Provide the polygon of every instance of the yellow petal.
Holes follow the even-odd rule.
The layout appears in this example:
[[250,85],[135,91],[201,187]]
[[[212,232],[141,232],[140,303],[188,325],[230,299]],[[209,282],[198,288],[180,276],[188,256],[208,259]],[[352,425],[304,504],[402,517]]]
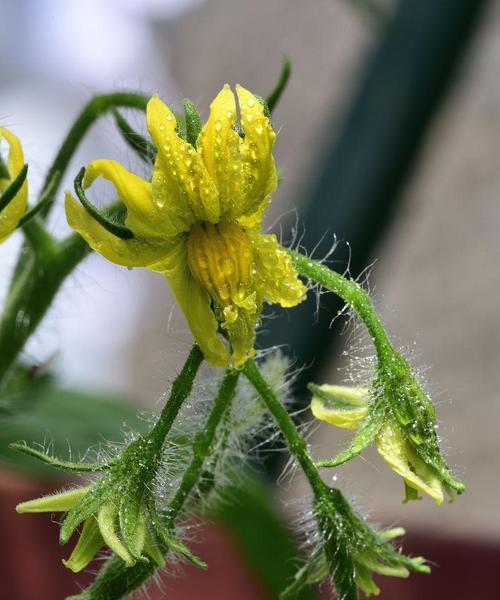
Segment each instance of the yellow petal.
[[217,184],[221,203],[221,209],[228,219],[237,219],[252,215],[252,227],[259,223],[270,196],[277,187],[277,178],[272,149],[276,137],[268,118],[264,116],[262,104],[251,93],[240,86],[236,86],[241,114],[241,126],[245,134],[243,140],[236,130],[238,126],[235,97],[227,83],[211,104],[210,116],[202,130],[197,145],[210,174]]
[[54,512],[65,512],[71,509],[82,499],[92,486],[88,486],[82,487],[54,494],[48,495],[35,499],[21,503],[16,506],[17,513],[31,513]]
[[353,429],[357,428],[362,419],[368,414],[369,390],[366,388],[356,388],[348,386],[337,386],[324,384],[320,386],[313,386],[313,396],[310,407],[314,417],[318,419],[340,428]]
[[264,109],[262,105],[254,95],[240,85],[236,85],[236,91],[238,98],[241,116],[241,126],[245,134],[244,138],[241,143],[240,156],[244,166],[244,180],[243,185],[245,196],[245,204],[240,207],[240,213],[234,216],[252,215],[265,202],[276,189],[278,182],[274,159],[272,152],[276,136],[271,126],[269,118],[264,115]]
[[[5,209],[0,212],[0,242],[5,241],[15,229],[26,210],[28,198],[28,188],[27,181],[24,182],[17,194],[9,203]],[[10,180],[0,180],[0,193],[2,193],[14,179],[18,176],[24,165],[24,158],[21,144],[18,138],[6,129],[0,127],[0,139],[4,136],[9,146],[9,153],[7,161],[7,167],[10,176]]]
[[277,303],[284,307],[294,307],[305,299],[307,289],[298,277],[290,257],[279,244],[275,235],[263,234],[253,231],[246,231],[252,245],[254,260],[254,284],[259,298],[271,303]]
[[85,171],[84,186],[89,188],[96,178],[101,177],[111,182],[115,187],[120,198],[127,208],[126,224],[138,237],[164,237],[165,227],[164,218],[161,212],[153,202],[151,184],[136,175],[129,172],[121,165],[113,160],[99,159],[88,164]]
[[192,333],[203,353],[207,362],[215,366],[227,366],[229,359],[229,355],[227,349],[217,335],[218,324],[211,307],[211,300],[209,294],[195,279],[191,273],[187,261],[187,250],[185,241],[180,241],[162,262],[162,269],[178,303],[185,316]]
[[160,261],[167,254],[172,242],[167,240],[155,242],[143,238],[121,239],[108,231],[93,218],[78,201],[67,191],[65,201],[65,207],[67,220],[70,226],[74,229],[84,238],[91,248],[116,264],[132,267],[147,267]]
[[104,541],[109,548],[125,562],[126,566],[132,566],[136,562],[130,554],[117,533],[117,507],[111,502],[103,505],[100,509],[97,516],[97,520],[100,532]]
[[441,481],[433,468],[429,466],[418,456],[397,425],[390,421],[386,421],[376,439],[377,450],[394,471],[401,476],[409,487],[427,494],[434,499],[437,506],[443,502],[444,496]]
[[241,139],[234,127],[237,122],[237,117],[235,96],[227,83],[213,101],[210,107],[210,115],[199,136],[197,146],[210,175],[217,185],[221,206],[221,212],[228,215],[232,215],[238,212],[237,208],[244,203],[243,188],[243,171],[240,159],[240,149]]
[[96,554],[104,544],[104,541],[101,534],[95,517],[91,516],[85,521],[77,543],[70,556],[67,560],[62,560],[63,564],[74,573],[80,572],[92,561]]
[[219,220],[220,214],[219,199],[216,185],[210,176],[200,155],[190,144],[179,137],[176,130],[177,124],[174,115],[158,96],[152,96],[147,107],[147,123],[149,131],[158,151],[153,173],[152,184],[153,201],[164,214],[169,225],[165,231],[165,235],[174,235],[188,230],[193,223],[200,220],[215,223]]

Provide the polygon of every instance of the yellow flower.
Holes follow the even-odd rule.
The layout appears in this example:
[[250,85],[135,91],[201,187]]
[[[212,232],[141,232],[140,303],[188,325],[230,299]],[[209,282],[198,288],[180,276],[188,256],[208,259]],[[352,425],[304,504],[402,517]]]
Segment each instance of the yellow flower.
[[[394,418],[388,416],[384,421],[375,437],[375,444],[379,453],[394,471],[404,479],[406,493],[406,501],[418,498],[418,491],[428,494],[439,506],[444,500],[443,483],[437,471],[423,460],[417,453],[412,444],[403,433]],[[311,408],[313,415],[318,419],[341,428],[348,428],[355,429],[368,414],[370,398],[370,389],[345,386],[324,385],[318,386],[311,384],[310,387],[313,392]]]
[[[5,172],[2,168],[0,172],[0,207],[1,205],[2,195],[10,185],[20,174],[24,166],[24,158],[21,144],[18,138],[6,129],[0,127],[0,143],[3,137],[9,146],[9,152]],[[28,188],[27,183],[25,180],[16,194],[0,212],[0,243],[8,238],[15,229],[26,210],[28,197]],[[4,166],[0,158],[0,166]]]
[[[212,103],[209,119],[203,127],[194,147],[179,136],[175,116],[157,96],[153,96],[147,105],[147,127],[158,152],[151,182],[141,179],[112,160],[97,160],[87,166],[83,186],[89,187],[98,176],[112,182],[127,209],[125,225],[133,234],[128,240],[115,236],[100,224],[68,193],[66,199],[66,213],[69,224],[82,235],[91,247],[113,262],[130,267],[139,266],[164,273],[195,337],[209,363],[221,366],[229,364],[239,366],[253,355],[254,333],[265,301],[291,308],[304,300],[306,289],[299,280],[288,254],[280,247],[275,236],[261,233],[262,216],[278,183],[272,150],[276,136],[260,102],[252,93],[240,86],[235,86],[241,120],[239,124],[235,95],[226,84]],[[229,341],[230,351],[218,336],[219,325]]]

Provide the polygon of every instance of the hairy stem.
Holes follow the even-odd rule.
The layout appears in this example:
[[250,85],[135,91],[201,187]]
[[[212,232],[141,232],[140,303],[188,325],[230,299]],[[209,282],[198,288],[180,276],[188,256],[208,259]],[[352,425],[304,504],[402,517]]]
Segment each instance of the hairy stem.
[[180,513],[189,495],[199,480],[203,470],[203,466],[205,461],[210,454],[216,431],[220,423],[234,396],[239,375],[239,371],[227,371],[223,380],[216,398],[211,412],[203,429],[196,437],[193,448],[193,458],[189,466],[185,472],[178,490],[168,507],[166,513],[170,522]]
[[288,250],[290,255],[299,274],[310,279],[333,292],[341,298],[356,311],[366,327],[372,339],[379,358],[386,358],[394,354],[394,350],[380,321],[373,308],[368,294],[357,282],[347,279],[342,275],[295,251]]
[[174,381],[169,398],[162,411],[158,420],[151,431],[148,436],[155,444],[162,445],[174,422],[184,402],[189,395],[191,391],[194,379],[203,360],[203,355],[198,345],[194,344],[186,361],[180,373]]
[[[227,371],[219,389],[217,396],[204,428],[196,437],[193,447],[193,457],[183,476],[178,490],[166,510],[162,511],[162,516],[166,516],[169,526],[171,526],[182,510],[193,489],[199,481],[203,471],[204,462],[210,454],[215,438],[217,429],[234,396],[239,373],[235,371]],[[141,586],[154,574],[156,567],[152,562],[147,563],[139,562],[132,567],[126,567],[123,561],[114,555],[107,561],[90,587],[79,595],[73,596],[69,600],[119,600],[126,597]],[[164,431],[171,418],[166,416],[157,431]],[[168,552],[167,548],[163,546],[161,551]]]
[[243,367],[243,372],[247,378],[259,394],[278,425],[286,441],[290,453],[296,458],[309,482],[317,500],[323,496],[328,489],[326,485],[321,478],[317,469],[313,461],[309,455],[306,442],[302,436],[285,408],[278,399],[253,360],[248,360]]

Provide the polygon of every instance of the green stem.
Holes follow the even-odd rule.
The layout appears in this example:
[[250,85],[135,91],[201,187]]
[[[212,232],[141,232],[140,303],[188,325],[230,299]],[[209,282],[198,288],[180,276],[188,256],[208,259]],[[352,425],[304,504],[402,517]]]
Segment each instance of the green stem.
[[[3,380],[9,369],[14,363],[27,340],[39,324],[52,302],[63,281],[89,251],[87,244],[79,235],[73,234],[62,241],[43,244],[44,251],[30,256],[20,276],[13,285],[0,321],[0,384]],[[25,225],[32,227],[35,222],[31,222]]]
[[[89,251],[87,244],[79,235],[72,235],[60,242],[55,242],[44,229],[37,217],[24,224],[23,229],[30,244],[36,248],[36,254],[31,253],[24,248],[15,269],[5,308],[0,321],[0,385],[29,337],[39,324],[52,302],[63,281]],[[68,133],[47,174],[40,196],[43,206],[38,213],[46,216],[49,211],[72,156],[92,124],[101,116],[111,109],[118,107],[126,107],[145,110],[148,98],[140,94],[128,93],[114,93],[95,96],[82,111]]]
[[309,455],[306,442],[298,430],[290,416],[285,408],[280,402],[254,362],[248,359],[243,368],[243,372],[247,378],[259,394],[278,425],[286,441],[290,453],[296,458],[309,482],[314,493],[316,500],[322,498],[329,490],[321,478],[319,473],[313,461]]
[[216,431],[220,423],[234,396],[239,375],[239,371],[227,371],[221,385],[210,414],[204,428],[196,437],[193,448],[193,457],[191,462],[184,474],[178,490],[169,505],[166,513],[171,524],[180,512],[192,490],[199,480],[202,473],[205,460],[210,455],[215,436]]
[[341,298],[356,311],[366,327],[371,337],[379,357],[386,359],[395,353],[382,325],[373,308],[368,294],[357,282],[347,279],[342,275],[295,251],[288,250],[290,255],[299,274],[310,279],[333,292]]
[[67,135],[48,172],[41,190],[40,196],[44,195],[49,187],[52,187],[51,197],[47,200],[47,204],[43,211],[45,216],[48,212],[72,157],[82,140],[95,121],[107,112],[115,108],[121,107],[134,108],[145,111],[149,97],[135,93],[125,92],[123,93],[113,93],[94,96],[88,103],[77,118]]
[[148,436],[160,449],[176,418],[184,402],[189,395],[191,391],[194,379],[203,360],[203,354],[198,345],[194,344],[181,372],[176,378],[173,383],[169,398],[162,411],[159,418]]
[[[167,516],[170,526],[181,512],[192,490],[199,480],[202,473],[205,460],[209,456],[214,442],[217,429],[234,396],[239,373],[235,371],[227,371],[203,430],[197,437],[194,444],[192,461],[185,472],[177,492],[166,510],[161,512]],[[119,557],[113,556],[108,560],[91,586],[79,595],[73,596],[67,600],[117,600],[124,598],[144,584],[154,573],[157,567],[151,562],[147,563],[138,562],[133,567],[127,568]],[[162,433],[171,421],[171,416],[165,416],[162,424],[158,426],[158,431]],[[171,403],[170,398],[165,408]],[[163,551],[167,552],[167,548],[163,547]]]

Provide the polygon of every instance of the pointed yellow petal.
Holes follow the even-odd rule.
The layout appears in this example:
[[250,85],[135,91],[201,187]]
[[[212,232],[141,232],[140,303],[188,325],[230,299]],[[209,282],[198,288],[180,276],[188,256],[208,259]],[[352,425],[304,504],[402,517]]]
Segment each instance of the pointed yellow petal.
[[35,499],[21,503],[16,506],[17,513],[31,513],[54,512],[66,512],[75,506],[82,499],[92,486],[88,486],[82,487],[54,494],[48,495]]
[[227,350],[222,342],[217,336],[218,324],[211,307],[211,300],[209,294],[194,278],[189,269],[187,261],[187,250],[185,241],[180,241],[162,262],[162,269],[178,303],[185,316],[192,333],[204,354],[206,361],[215,366],[224,366],[228,364],[229,356]]
[[441,482],[433,468],[429,466],[418,456],[397,425],[388,420],[383,426],[376,439],[377,450],[394,471],[401,476],[409,487],[427,494],[434,499],[437,506],[443,502],[444,496]]
[[96,554],[104,544],[104,541],[101,534],[95,517],[93,515],[85,521],[77,543],[70,556],[67,560],[62,560],[63,564],[74,573],[80,572],[92,561]]
[[117,533],[117,507],[111,502],[102,506],[97,515],[97,520],[100,532],[105,543],[111,550],[125,562],[126,566],[131,566],[136,563],[119,537]]
[[288,254],[279,245],[275,235],[261,234],[254,231],[248,231],[247,234],[252,244],[255,272],[254,277],[255,287],[258,297],[270,303],[277,303],[284,307],[294,307],[305,299],[307,289],[299,279]]
[[[240,86],[236,86],[241,114],[241,127],[244,133],[244,139],[236,132],[240,126],[237,115],[235,97],[227,83],[211,104],[210,116],[202,130],[197,145],[210,174],[217,184],[221,203],[221,209],[228,219],[240,219],[245,226],[255,226],[260,223],[263,211],[269,202],[269,198],[277,186],[277,178],[272,149],[276,137],[268,118],[264,116],[263,108],[259,101],[251,93]],[[254,217],[247,223],[242,218],[250,216]]]
[[312,386],[313,396],[311,403],[311,410],[315,418],[336,426],[340,428],[353,429],[357,428],[362,419],[367,415],[368,409],[368,404],[370,396],[368,388],[356,388],[348,386],[337,386],[324,384],[320,386]]
[[269,118],[264,115],[264,107],[252,93],[238,84],[236,88],[241,114],[241,126],[245,135],[242,141],[240,153],[244,168],[244,179],[243,186],[245,194],[245,204],[240,207],[240,211],[237,217],[245,215],[250,216],[265,202],[276,189],[278,182],[274,159],[272,152],[276,136],[271,126]]
[[164,237],[165,227],[163,215],[159,209],[153,202],[151,184],[136,175],[131,173],[114,160],[99,159],[88,164],[85,171],[84,187],[89,188],[97,177],[102,177],[113,184],[127,209],[126,225],[139,237]]
[[153,200],[165,216],[165,221],[169,223],[164,235],[174,235],[188,230],[193,223],[200,220],[215,223],[219,220],[220,214],[219,199],[216,185],[210,176],[200,155],[190,144],[179,137],[176,131],[177,124],[174,115],[158,96],[152,96],[147,107],[147,123],[149,131],[158,151],[153,173],[152,184]]
[[67,220],[70,226],[74,229],[84,238],[91,248],[116,264],[132,267],[147,267],[160,261],[166,255],[171,244],[167,239],[154,243],[148,239],[140,238],[122,239],[112,234],[99,224],[71,194],[67,191],[65,201],[65,207]]
[[245,200],[243,188],[243,165],[240,159],[241,138],[235,129],[237,118],[235,96],[227,83],[213,101],[210,107],[210,115],[199,136],[197,146],[210,175],[217,185],[221,206],[221,212],[230,216],[239,213],[238,207],[244,204]]
[[[27,181],[24,182],[17,194],[0,213],[0,242],[4,241],[15,229],[26,210],[28,198],[28,188]],[[24,165],[24,158],[21,144],[18,138],[6,129],[0,127],[0,138],[5,138],[9,146],[9,153],[7,161],[7,166],[11,180],[0,180],[0,193],[2,193],[14,179],[18,176]]]

